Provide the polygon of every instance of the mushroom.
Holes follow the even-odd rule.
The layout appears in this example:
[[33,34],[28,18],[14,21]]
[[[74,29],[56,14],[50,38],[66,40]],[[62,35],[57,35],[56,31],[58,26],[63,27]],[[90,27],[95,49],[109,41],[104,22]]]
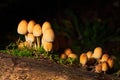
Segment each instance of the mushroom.
[[60,56],[61,59],[67,59],[67,55],[64,53],[63,52]]
[[64,50],[64,52],[68,57],[72,52],[73,51],[69,48],[68,48]]
[[51,42],[44,42],[43,47],[44,49],[47,53],[51,51],[53,46]]
[[51,25],[50,22],[46,21],[45,21],[42,26],[42,33],[44,33],[46,29],[51,29]]
[[88,59],[86,53],[82,53],[80,56],[80,63],[83,65],[81,66],[85,66],[87,63]]
[[51,29],[46,29],[43,34],[43,37],[46,42],[53,42],[55,37],[54,31]]
[[101,73],[102,71],[102,66],[100,62],[99,64],[95,65],[95,72],[97,73]]
[[102,55],[102,57],[99,62],[103,62],[108,60],[109,59],[109,55],[106,53]]
[[92,57],[98,60],[99,59],[101,58],[102,54],[102,48],[100,47],[96,47],[94,50]]
[[21,49],[25,47],[30,47],[30,43],[29,45],[28,41],[23,42],[19,43],[18,48]]
[[27,28],[28,24],[26,20],[24,19],[19,22],[17,30],[18,34],[25,35],[25,38],[27,33]]
[[41,28],[40,24],[35,24],[34,28],[33,29],[33,34],[36,38],[37,40],[37,46],[39,49],[40,45],[40,37],[42,34]]
[[18,25],[17,32],[20,34],[25,35],[27,32],[27,26],[28,24],[26,20],[24,18],[23,21],[22,19]]
[[88,58],[88,59],[92,58],[92,51],[88,51],[86,54]]
[[102,62],[102,70],[104,73],[105,74],[108,69],[108,65],[107,62]]
[[35,40],[35,38],[32,33],[28,33],[27,36],[27,41],[29,42],[30,46],[31,48],[32,46],[32,44]]
[[34,24],[35,26],[36,22],[34,20],[30,20],[28,23],[28,28],[27,29],[29,33],[33,33]]
[[79,57],[74,53],[72,53],[68,55],[68,59],[69,58],[77,59]]
[[108,65],[110,69],[114,67],[113,66],[114,62],[112,58],[109,58],[107,61]]

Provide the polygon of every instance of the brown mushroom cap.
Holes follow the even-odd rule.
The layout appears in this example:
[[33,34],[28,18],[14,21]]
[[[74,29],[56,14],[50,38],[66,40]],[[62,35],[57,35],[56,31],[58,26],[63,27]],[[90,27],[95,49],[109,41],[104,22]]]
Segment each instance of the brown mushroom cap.
[[46,29],[44,33],[43,32],[43,37],[46,42],[53,42],[55,37],[54,31],[51,29]]
[[68,59],[69,58],[77,59],[79,57],[74,53],[72,53],[68,55]]
[[33,35],[37,37],[41,36],[42,32],[40,24],[35,24],[34,28],[33,29]]
[[33,29],[36,23],[34,20],[30,20],[28,24],[28,29],[27,29],[29,33],[32,33],[33,31]]
[[20,34],[25,35],[27,32],[27,26],[28,24],[26,20],[21,20],[19,24],[18,25],[17,32]]
[[42,32],[43,34],[45,30],[51,28],[51,26],[50,22],[46,21],[45,21],[42,26]]
[[106,53],[104,54],[103,54],[101,59],[100,62],[103,62],[108,60],[109,59],[109,55]]

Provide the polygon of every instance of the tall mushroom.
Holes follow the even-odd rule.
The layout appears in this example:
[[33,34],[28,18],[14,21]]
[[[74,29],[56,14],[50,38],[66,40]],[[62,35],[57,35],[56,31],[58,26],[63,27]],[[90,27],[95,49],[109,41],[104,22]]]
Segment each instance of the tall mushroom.
[[33,29],[33,35],[36,37],[37,41],[37,46],[39,49],[40,45],[40,37],[42,34],[42,32],[40,24],[35,24],[34,28]]
[[18,25],[18,26],[17,30],[18,34],[25,35],[26,37],[27,32],[27,28],[28,24],[26,20],[24,19],[23,20],[22,19]]
[[33,33],[34,24],[35,26],[36,22],[34,20],[30,20],[28,24],[28,29],[27,29],[29,33]]

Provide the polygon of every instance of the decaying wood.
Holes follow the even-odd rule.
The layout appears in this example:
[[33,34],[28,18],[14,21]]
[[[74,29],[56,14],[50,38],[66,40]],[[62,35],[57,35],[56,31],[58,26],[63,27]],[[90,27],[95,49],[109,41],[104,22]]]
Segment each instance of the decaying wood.
[[81,70],[81,68],[74,68],[59,64],[52,62],[54,61],[49,61],[46,59],[39,59],[39,60],[37,59],[18,57],[7,55],[9,54],[0,53],[0,80],[120,80],[115,77],[111,77],[110,75],[98,74],[94,73],[89,71]]

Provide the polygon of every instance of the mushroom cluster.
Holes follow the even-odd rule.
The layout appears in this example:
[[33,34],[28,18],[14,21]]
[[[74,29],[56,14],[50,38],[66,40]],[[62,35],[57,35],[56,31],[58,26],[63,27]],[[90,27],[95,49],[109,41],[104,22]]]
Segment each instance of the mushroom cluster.
[[73,51],[69,48],[65,49],[64,51],[60,56],[61,59],[68,59],[66,58],[78,59],[78,58],[77,54],[73,53]]
[[20,48],[20,49],[24,47],[39,49],[42,45],[44,49],[47,53],[48,52],[51,51],[53,46],[52,42],[53,44],[55,37],[55,36],[54,32],[51,26],[50,22],[46,21],[42,24],[42,27],[38,22],[37,24],[34,20],[30,20],[28,23],[24,18],[23,21],[22,19],[18,25],[18,26],[17,30],[18,34],[26,36],[25,37],[25,41],[20,43],[19,42],[18,48]]
[[113,60],[114,59],[107,54],[109,53],[103,53],[103,51],[101,47],[97,47],[93,50],[95,51],[89,51],[85,53],[83,53],[81,54],[79,59],[80,63],[82,66],[82,67],[87,66],[87,67],[91,67],[93,71],[94,70],[97,74],[98,73],[104,72],[105,73],[109,70],[113,68],[113,62],[114,64]]

